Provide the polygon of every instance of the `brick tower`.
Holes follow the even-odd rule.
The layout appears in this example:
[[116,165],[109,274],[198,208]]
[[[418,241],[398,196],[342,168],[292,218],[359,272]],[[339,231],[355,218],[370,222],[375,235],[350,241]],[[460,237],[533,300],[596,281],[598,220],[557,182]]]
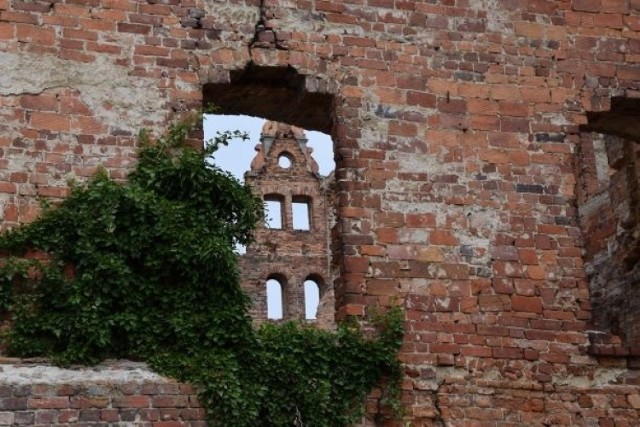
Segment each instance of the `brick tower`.
[[[314,319],[321,327],[331,327],[334,322],[334,306],[333,281],[330,276],[329,233],[333,222],[331,176],[325,178],[319,175],[317,164],[311,155],[312,149],[306,145],[307,139],[302,129],[282,123],[267,121],[263,127],[259,143],[255,148],[257,152],[249,171],[245,173],[245,180],[264,201],[270,220],[260,224],[255,232],[255,242],[251,244],[241,258],[242,286],[252,299],[252,315],[256,322],[262,322],[268,318],[288,320],[293,319]],[[312,293],[315,285],[319,294],[318,312],[305,312],[305,298],[314,298],[304,293]],[[267,308],[267,297],[281,299],[282,313],[275,316],[269,314]],[[270,282],[270,293],[274,287],[279,288],[275,294],[267,296],[267,282]]]

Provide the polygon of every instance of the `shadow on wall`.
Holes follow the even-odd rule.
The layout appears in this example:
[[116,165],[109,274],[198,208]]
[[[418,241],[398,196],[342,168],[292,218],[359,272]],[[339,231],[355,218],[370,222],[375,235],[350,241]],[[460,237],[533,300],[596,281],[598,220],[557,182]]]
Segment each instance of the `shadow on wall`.
[[593,307],[593,321],[596,327],[605,330],[614,336],[592,335],[592,351],[597,353],[601,349],[613,346],[627,348],[623,351],[640,355],[640,237],[640,129],[637,124],[640,113],[640,99],[613,98],[610,111],[588,114],[589,123],[581,129],[578,162],[575,173],[578,177],[577,194],[581,227],[585,237],[586,259],[590,282],[590,296]]

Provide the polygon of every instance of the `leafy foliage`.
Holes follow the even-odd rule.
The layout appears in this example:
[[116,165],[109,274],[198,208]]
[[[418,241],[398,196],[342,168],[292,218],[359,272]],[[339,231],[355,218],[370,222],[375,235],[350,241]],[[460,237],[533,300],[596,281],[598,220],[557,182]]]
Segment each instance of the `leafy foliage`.
[[238,426],[291,426],[296,416],[307,426],[345,426],[361,417],[363,398],[383,378],[387,378],[387,396],[397,404],[400,370],[396,355],[402,334],[402,314],[396,309],[373,322],[381,328],[377,338],[364,338],[359,328],[347,324],[334,333],[295,323],[268,324],[255,331],[248,315],[248,298],[240,289],[237,259],[232,246],[251,242],[251,231],[262,216],[262,202],[235,179],[210,163],[209,156],[220,146],[241,133],[223,133],[204,151],[187,148],[186,139],[197,116],[171,127],[165,137],[152,144],[144,132],[140,137],[139,162],[126,183],[113,182],[103,170],[86,185],[76,185],[68,198],[55,208],[48,208],[36,222],[9,231],[0,237],[0,248],[7,256],[0,268],[0,313],[12,313],[12,327],[4,340],[13,354],[21,356],[51,356],[61,364],[94,363],[106,358],[130,358],[147,361],[159,371],[196,384],[213,425]]

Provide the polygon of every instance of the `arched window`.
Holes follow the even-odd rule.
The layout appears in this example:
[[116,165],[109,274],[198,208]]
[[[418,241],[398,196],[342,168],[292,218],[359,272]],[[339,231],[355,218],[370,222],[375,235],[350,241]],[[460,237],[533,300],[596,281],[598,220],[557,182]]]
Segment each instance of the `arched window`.
[[304,283],[304,290],[305,312],[305,319],[310,320],[315,320],[317,316],[318,309],[320,296],[320,287],[317,281],[313,280],[312,278],[308,278]]
[[282,284],[279,280],[274,278],[267,279],[266,287],[267,307],[267,318],[269,319],[278,320],[283,318],[283,289]]
[[268,228],[275,229],[283,229],[283,205],[284,200],[283,196],[275,194],[269,194],[264,196],[265,216],[265,224]]
[[311,220],[311,198],[306,196],[294,196],[292,199],[292,208],[293,230],[311,230],[312,221]]

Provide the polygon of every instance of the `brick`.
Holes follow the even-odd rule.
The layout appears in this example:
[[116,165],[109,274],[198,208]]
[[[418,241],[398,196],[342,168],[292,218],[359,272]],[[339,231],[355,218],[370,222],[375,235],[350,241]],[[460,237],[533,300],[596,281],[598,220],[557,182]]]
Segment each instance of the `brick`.
[[113,406],[117,408],[146,408],[150,406],[151,399],[147,396],[138,396],[132,395],[134,396],[125,396],[118,398],[114,399]]
[[36,14],[30,13],[4,11],[3,11],[0,14],[0,20],[11,22],[19,23],[34,24],[38,24],[38,17]]
[[472,357],[479,357],[488,358],[492,357],[492,349],[488,347],[463,346],[460,350],[462,355]]
[[628,402],[631,406],[632,408],[636,409],[640,409],[640,394],[629,394],[627,397]]
[[0,425],[12,425],[14,424],[15,416],[14,412],[0,412]]
[[70,407],[75,409],[98,408],[106,408],[109,404],[109,398],[106,396],[93,396],[89,397],[81,396],[72,396],[70,400]]
[[458,239],[450,231],[446,230],[433,230],[429,235],[429,243],[434,245],[456,246],[458,243]]
[[22,42],[39,44],[47,46],[52,46],[55,42],[55,30],[52,28],[44,28],[23,24],[17,24],[16,29],[16,34],[17,40]]
[[135,54],[139,55],[150,56],[160,56],[167,57],[170,53],[170,49],[165,47],[157,46],[151,46],[139,45],[141,46],[136,46],[135,50]]
[[387,250],[387,253],[390,259],[414,259],[415,257],[414,247],[411,245],[390,245]]
[[478,306],[481,311],[491,311],[498,312],[507,311],[511,309],[510,299],[508,296],[496,295],[480,295],[478,298]]
[[524,37],[533,38],[543,38],[545,34],[545,25],[541,24],[529,22],[518,22],[514,23],[516,35]]
[[396,295],[399,291],[399,286],[395,280],[379,280],[373,279],[367,281],[367,292],[371,295],[380,295],[391,296]]
[[602,0],[571,0],[572,9],[578,11],[593,12],[597,12],[601,10],[602,6]]
[[41,94],[39,95],[25,95],[20,98],[20,104],[23,108],[31,110],[46,111],[58,111],[58,100],[56,94]]
[[157,409],[142,409],[140,412],[140,419],[143,421],[158,421],[160,418],[160,411]]
[[62,3],[55,3],[55,13],[59,15],[68,15],[76,17],[85,17],[89,16],[90,12],[89,8],[88,8],[83,5],[66,4]]
[[14,417],[14,421],[15,425],[30,425],[34,424],[35,420],[35,413],[32,411],[22,411],[18,412],[15,412]]
[[120,415],[118,409],[103,409],[99,411],[100,416],[99,417],[100,421],[109,422],[109,423],[118,422],[120,419]]
[[10,23],[0,22],[0,40],[9,40],[15,37],[15,27],[14,25]]
[[504,164],[509,162],[509,158],[508,153],[503,151],[491,150],[482,150],[480,153],[480,159],[488,163],[500,164]]
[[180,421],[157,421],[159,422],[154,422],[153,425],[155,427],[184,427],[184,423]]
[[389,123],[389,134],[394,135],[404,136],[408,137],[417,135],[417,128],[415,124],[411,123],[393,121]]
[[151,26],[142,24],[134,24],[123,22],[119,22],[117,25],[117,32],[128,33],[146,35],[150,34],[151,30]]
[[431,213],[422,213],[418,214],[407,214],[405,220],[406,226],[410,228],[434,228],[436,225],[436,218],[435,214]]
[[58,397],[29,398],[27,402],[27,407],[34,409],[64,409],[69,408],[70,403],[68,396],[60,396]]
[[427,247],[423,248],[416,248],[416,259],[420,261],[427,262],[443,262],[445,259],[443,252],[440,248],[436,247]]
[[435,95],[421,92],[413,91],[408,91],[406,95],[407,99],[407,105],[413,105],[418,106],[426,108],[436,108],[436,99]]
[[97,422],[101,420],[101,410],[97,409],[81,409],[79,412],[79,421],[88,423],[91,422]]
[[494,358],[503,359],[519,359],[523,358],[523,350],[519,348],[511,348],[506,347],[502,348],[493,348],[492,350]]
[[513,310],[541,314],[543,309],[541,300],[537,297],[532,297],[517,295],[513,295],[511,298],[511,305]]
[[67,116],[62,114],[39,112],[34,112],[30,114],[30,123],[33,128],[40,129],[45,129],[51,131],[65,132],[70,130],[70,118]]
[[54,410],[42,410],[35,412],[35,424],[53,424],[57,423],[58,417],[58,411]]
[[470,99],[467,104],[469,113],[495,116],[498,112],[498,103],[490,100],[480,99]]

